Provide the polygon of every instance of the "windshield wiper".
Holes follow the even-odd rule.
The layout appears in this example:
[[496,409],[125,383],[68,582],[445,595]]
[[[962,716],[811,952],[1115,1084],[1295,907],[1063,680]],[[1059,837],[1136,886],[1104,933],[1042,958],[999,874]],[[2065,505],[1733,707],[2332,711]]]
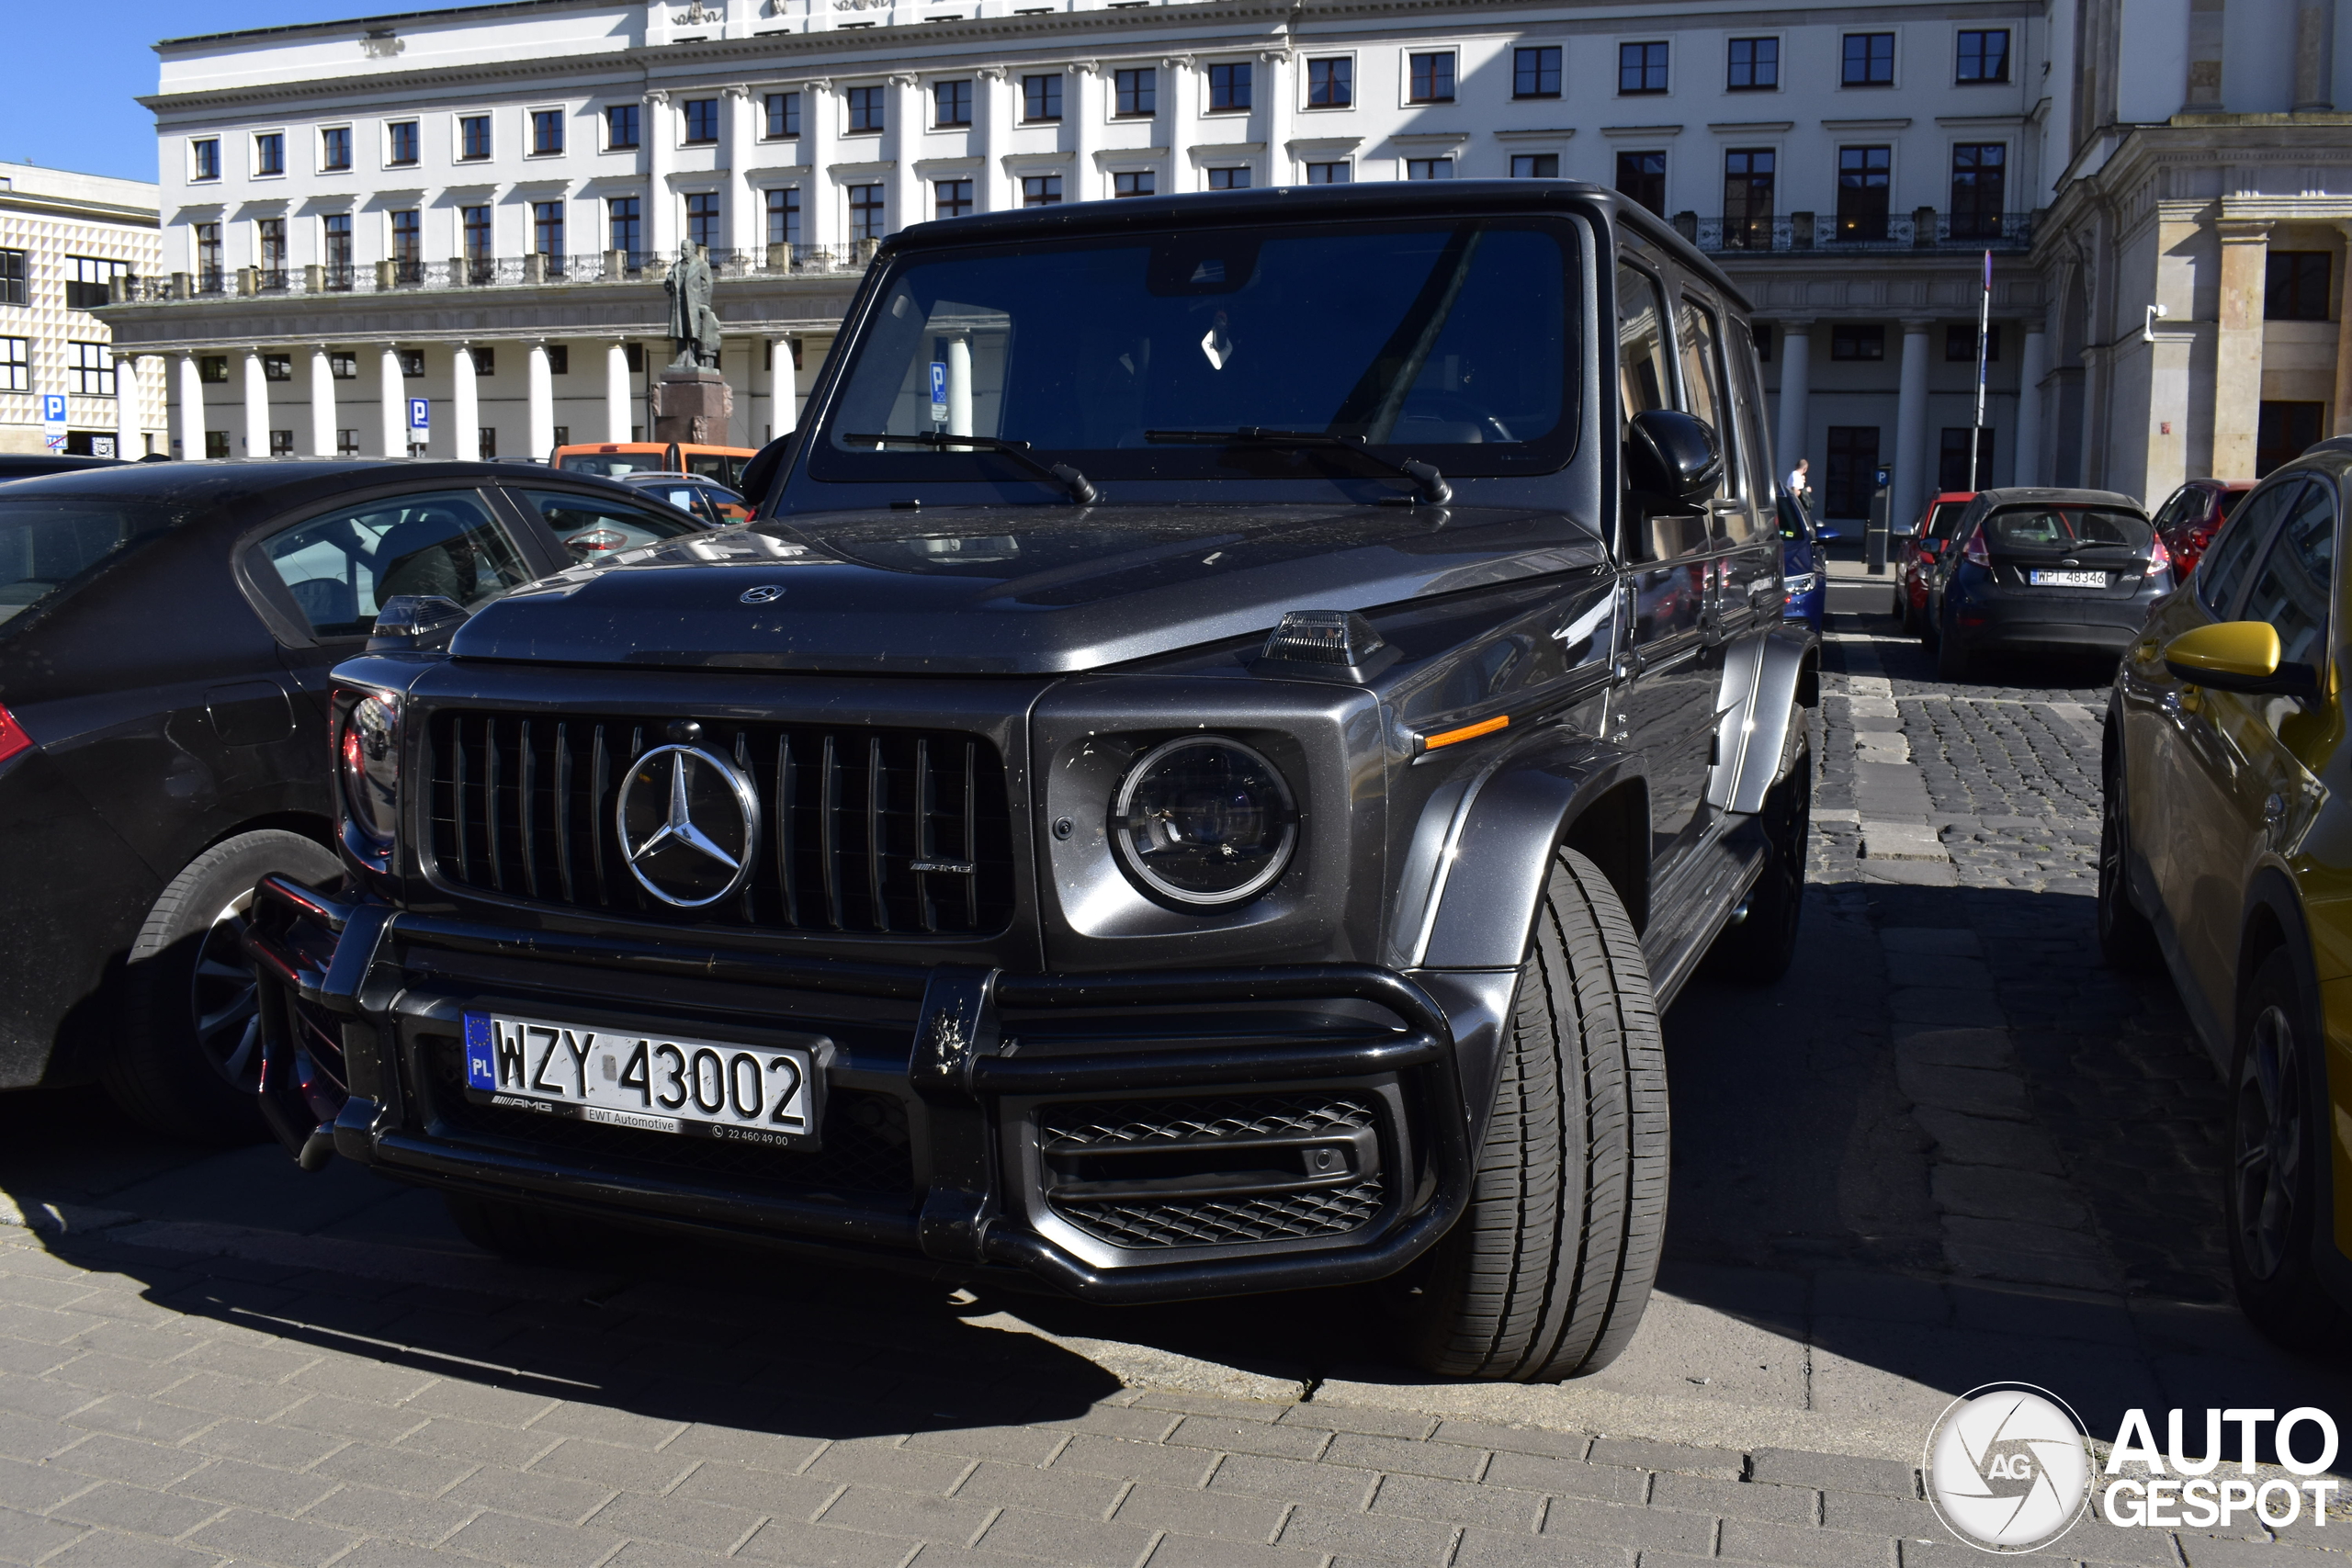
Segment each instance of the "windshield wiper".
[[1196,430],[1146,430],[1145,440],[1154,444],[1243,445],[1282,449],[1339,449],[1411,483],[1419,498],[1442,506],[1453,501],[1453,489],[1434,466],[1418,459],[1393,460],[1371,451],[1361,438],[1343,437],[1327,433],[1283,430],[1261,427],[1241,427],[1229,431]]
[[1100,491],[1080,471],[1069,465],[1051,462],[1033,453],[1030,443],[987,436],[929,432],[901,434],[844,434],[840,439],[854,443],[916,445],[936,449],[960,447],[1001,454],[1063,487],[1074,502],[1085,505],[1100,500]]

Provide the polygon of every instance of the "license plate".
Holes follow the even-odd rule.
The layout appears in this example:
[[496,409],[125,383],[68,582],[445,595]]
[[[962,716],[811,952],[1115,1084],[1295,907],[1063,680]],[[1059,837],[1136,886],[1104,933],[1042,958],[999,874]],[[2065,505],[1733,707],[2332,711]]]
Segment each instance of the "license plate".
[[2102,589],[2108,586],[2107,573],[2097,570],[2033,570],[2028,574],[2030,585],[2088,589]]
[[821,1084],[811,1047],[744,1045],[469,1011],[464,1019],[467,1086],[471,1099],[605,1124],[727,1140],[813,1147],[821,1121]]

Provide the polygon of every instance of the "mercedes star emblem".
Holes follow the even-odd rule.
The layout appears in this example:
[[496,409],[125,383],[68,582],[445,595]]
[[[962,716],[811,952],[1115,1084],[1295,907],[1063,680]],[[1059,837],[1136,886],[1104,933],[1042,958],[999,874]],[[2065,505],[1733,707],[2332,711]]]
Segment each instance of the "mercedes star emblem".
[[647,891],[672,907],[692,909],[716,903],[739,891],[752,873],[757,849],[759,809],[756,791],[741,768],[719,755],[697,747],[674,744],[650,750],[636,760],[625,776],[616,801],[616,827],[628,870]]
[[779,585],[769,584],[757,586],[748,589],[740,595],[740,602],[746,604],[763,604],[773,603],[784,596],[785,589]]

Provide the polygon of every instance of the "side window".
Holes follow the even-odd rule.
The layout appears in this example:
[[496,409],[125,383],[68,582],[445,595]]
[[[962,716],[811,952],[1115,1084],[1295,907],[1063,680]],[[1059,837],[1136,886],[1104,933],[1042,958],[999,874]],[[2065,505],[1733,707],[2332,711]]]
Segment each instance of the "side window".
[[2278,635],[2281,661],[2320,667],[2324,664],[2333,574],[2335,518],[2329,486],[2305,483],[2274,536],[2239,617],[2269,622]]
[[527,509],[536,511],[560,542],[577,558],[588,559],[698,531],[695,520],[689,515],[662,513],[623,502],[575,492],[526,491],[519,493]]
[[2160,535],[2168,531],[2181,522],[2185,502],[2194,492],[2186,489],[2176,491],[2152,519],[2152,523]]
[[2225,618],[2262,546],[2301,488],[2301,480],[2291,480],[2262,489],[2243,504],[2202,558],[2192,576],[2200,604],[2214,615]]
[[[1673,370],[1667,340],[1665,299],[1657,282],[1641,270],[1621,264],[1617,276],[1622,424],[1621,442],[1630,438],[1632,418],[1639,412],[1675,407]],[[1662,498],[1647,498],[1625,508],[1623,553],[1629,562],[1668,560],[1705,549],[1707,520],[1677,507],[1657,510]]]
[[[1723,454],[1724,468],[1717,494],[1726,499],[1741,496],[1739,446],[1715,312],[1710,307],[1686,296],[1679,308],[1678,340],[1681,356],[1685,411],[1706,422],[1714,430]],[[1726,518],[1717,514],[1713,525],[1720,534],[1727,525],[1738,532],[1730,543],[1744,543],[1750,525],[1747,516]]]
[[470,607],[519,585],[532,577],[514,541],[474,491],[448,491],[390,498],[309,520],[264,540],[259,548],[319,638],[366,636],[381,604],[400,594],[442,596]]

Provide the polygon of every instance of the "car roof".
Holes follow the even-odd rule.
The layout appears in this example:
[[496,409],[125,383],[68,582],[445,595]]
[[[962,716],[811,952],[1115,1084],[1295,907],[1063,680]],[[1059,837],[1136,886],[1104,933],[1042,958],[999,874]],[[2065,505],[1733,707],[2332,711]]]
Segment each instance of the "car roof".
[[2087,505],[2127,510],[2145,515],[2141,503],[2131,496],[2118,492],[2097,490],[2046,487],[2014,487],[1980,491],[1975,499],[1982,510],[1988,511],[2013,505],[2041,504]]
[[1753,309],[1744,291],[1691,242],[1640,204],[1608,187],[1569,180],[1488,179],[1434,181],[1384,181],[1345,185],[1298,186],[1151,197],[1002,210],[913,224],[880,241],[877,260],[905,251],[1013,241],[1192,229],[1209,224],[1321,222],[1419,216],[1563,212],[1578,207],[1600,209],[1616,225],[1663,249],[1743,310]]

